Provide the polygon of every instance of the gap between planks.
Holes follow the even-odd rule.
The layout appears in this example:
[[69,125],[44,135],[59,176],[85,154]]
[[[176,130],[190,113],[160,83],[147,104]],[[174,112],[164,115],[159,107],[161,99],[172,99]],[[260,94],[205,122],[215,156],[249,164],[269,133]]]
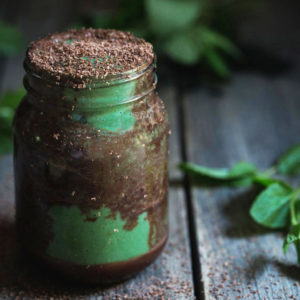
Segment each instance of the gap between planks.
[[[203,286],[200,258],[198,247],[197,229],[196,226],[193,201],[192,197],[190,180],[188,175],[184,174],[182,181],[184,190],[185,202],[187,213],[187,219],[189,234],[192,264],[193,279],[194,285],[194,290],[196,299],[200,300],[204,299],[204,284]],[[180,151],[181,160],[184,162],[188,161],[186,145],[186,111],[184,104],[184,88],[180,83],[177,86],[176,102],[177,114],[177,120],[179,124],[179,128],[178,137],[179,141]]]

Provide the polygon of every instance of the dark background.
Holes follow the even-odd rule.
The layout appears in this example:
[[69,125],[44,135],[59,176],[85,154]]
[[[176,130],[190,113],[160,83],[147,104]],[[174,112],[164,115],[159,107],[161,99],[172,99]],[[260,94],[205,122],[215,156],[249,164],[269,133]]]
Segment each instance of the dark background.
[[[270,1],[266,0],[254,1],[216,0],[212,1],[202,0],[194,0],[204,6],[204,13],[200,13],[194,25],[188,27],[192,29],[199,24],[228,38],[241,51],[241,57],[236,59],[221,48],[215,48],[229,70],[244,70],[264,73],[268,76],[274,76],[279,73],[287,70],[296,63],[299,49],[299,2],[294,0],[284,1]],[[204,56],[191,63],[186,63],[174,58],[160,48],[161,40],[165,41],[172,35],[181,31],[176,29],[166,36],[157,38],[158,34],[151,31],[151,24],[147,15],[145,6],[146,1],[122,1],[118,0],[108,1],[56,1],[2,1],[0,5],[1,20],[5,21],[19,29],[23,35],[24,45],[19,51],[19,64],[29,41],[33,40],[47,33],[72,27],[103,25],[105,27],[112,27],[124,30],[130,30],[154,43],[155,49],[158,53],[160,65],[167,63],[167,68],[173,67],[178,68],[182,67],[179,73],[183,70],[196,78],[196,84],[200,84],[208,78],[208,82],[221,80],[226,81],[230,76],[222,76],[207,61]],[[14,76],[21,80],[23,74],[21,68],[14,70]],[[4,89],[15,87],[12,83],[2,83]],[[112,15],[112,21],[106,21],[108,15]],[[144,8],[132,9],[135,7],[144,5]],[[151,32],[144,34],[145,29]]]

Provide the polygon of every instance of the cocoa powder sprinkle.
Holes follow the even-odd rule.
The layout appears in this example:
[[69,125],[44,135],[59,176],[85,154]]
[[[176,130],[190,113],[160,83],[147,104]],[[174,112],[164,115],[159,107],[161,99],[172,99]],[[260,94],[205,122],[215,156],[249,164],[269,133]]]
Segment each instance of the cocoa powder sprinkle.
[[134,37],[131,33],[114,30],[94,29],[91,28],[87,29],[84,28],[80,29],[72,29],[67,31],[50,34],[30,44],[25,61],[30,70],[45,79],[49,79],[53,80],[58,84],[71,85],[77,88],[86,88],[88,83],[98,79],[104,79],[107,77],[120,74],[140,67],[145,67],[153,62],[154,56],[153,49],[151,44],[142,39]]

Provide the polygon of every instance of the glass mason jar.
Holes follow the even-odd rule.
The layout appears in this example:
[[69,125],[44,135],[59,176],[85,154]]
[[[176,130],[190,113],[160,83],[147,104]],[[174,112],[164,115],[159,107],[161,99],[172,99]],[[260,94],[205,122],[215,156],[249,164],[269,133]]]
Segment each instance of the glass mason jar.
[[168,234],[167,200],[168,192],[168,171],[167,167],[169,126],[168,119],[163,103],[155,91],[156,82],[155,63],[95,81],[85,88],[76,89],[57,85],[53,82],[43,79],[31,71],[30,62],[27,57],[24,63],[26,74],[23,81],[27,92],[17,109],[14,121],[14,156],[16,203],[16,216],[18,232],[22,246],[30,253],[39,258],[68,278],[89,282],[108,283],[119,281],[135,274],[155,260],[165,245]]

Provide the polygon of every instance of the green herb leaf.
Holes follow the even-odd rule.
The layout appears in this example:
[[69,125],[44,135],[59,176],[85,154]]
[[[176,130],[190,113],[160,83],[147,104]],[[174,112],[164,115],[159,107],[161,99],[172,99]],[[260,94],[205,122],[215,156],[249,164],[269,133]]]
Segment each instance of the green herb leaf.
[[230,185],[234,187],[244,187],[251,186],[253,182],[253,177],[256,175],[257,171],[256,167],[252,164],[248,162],[240,162],[235,165],[229,170],[229,177]]
[[293,190],[286,186],[279,183],[273,183],[258,195],[252,205],[250,210],[250,214],[255,221],[260,224],[269,228],[283,228],[289,226],[289,202],[293,195]]
[[0,106],[0,155],[2,155],[12,151],[12,121],[14,113],[13,109],[8,107],[2,108]]
[[149,23],[150,28],[156,35],[161,36],[167,36],[168,34],[176,32],[186,28],[191,24],[199,17],[201,10],[201,1],[195,0],[188,0],[184,1],[180,0],[145,0],[145,7],[147,16]]
[[284,253],[287,253],[288,247],[292,244],[294,244],[296,248],[298,259],[298,263],[300,263],[300,224],[293,225],[290,231],[287,235],[285,240],[283,244],[283,249]]
[[225,168],[209,168],[204,166],[198,165],[191,163],[181,163],[179,166],[180,169],[187,172],[191,174],[198,175],[206,176],[211,178],[218,179],[222,179],[220,180],[226,179],[228,178],[229,170]]
[[209,27],[202,26],[201,28],[202,32],[201,34],[203,43],[204,43],[206,47],[211,48],[218,48],[222,50],[232,56],[232,57],[239,58],[241,57],[241,53],[240,51],[228,38],[221,34],[208,28]]
[[252,184],[252,179],[255,175],[257,171],[255,166],[250,163],[244,162],[239,162],[230,169],[224,168],[210,168],[195,164],[191,163],[181,163],[179,166],[180,169],[194,176],[199,179],[200,183],[212,185],[224,185],[226,184],[236,186],[248,186]]
[[192,24],[187,28],[181,31],[177,30],[176,33],[169,35],[169,37],[164,39],[162,48],[166,54],[176,61],[188,65],[194,64],[200,61],[203,56],[207,62],[220,77],[228,77],[230,74],[230,70],[226,65],[221,55],[217,50],[220,49],[235,57],[240,57],[240,52],[230,41],[230,40],[220,34],[209,29],[202,25],[196,25]]
[[198,165],[191,163],[180,163],[179,168],[183,170],[192,174],[206,176],[215,179],[224,180],[228,180],[239,179],[247,175],[251,175],[255,173],[256,171],[256,167],[250,163],[244,162],[239,162],[230,169],[224,168],[209,168],[204,166]]
[[8,107],[0,107],[0,118],[1,122],[0,125],[0,129],[3,130],[5,129],[6,131],[11,129],[11,125],[14,113],[14,110],[12,108]]
[[25,94],[25,88],[20,88],[16,90],[7,91],[0,100],[0,155],[5,154],[11,151],[13,147],[12,138],[12,123],[14,114],[14,110],[17,106]]
[[224,186],[226,183],[227,185],[235,188],[242,187],[250,187],[253,183],[253,176],[249,175],[249,176],[244,177],[240,179],[229,180],[224,182]]
[[8,135],[0,134],[0,156],[8,153],[12,151],[13,150],[13,146],[12,137]]
[[277,169],[280,173],[288,175],[295,175],[300,173],[300,144],[298,144],[290,148],[281,156],[277,165]]
[[259,174],[253,178],[253,180],[254,182],[263,186],[267,187],[274,183],[277,183],[280,182],[276,179],[274,179],[268,176],[264,176],[264,175]]
[[24,41],[20,32],[17,28],[10,26],[4,22],[0,21],[0,56],[12,56],[21,51],[24,44]]
[[183,31],[170,36],[169,38],[165,40],[162,47],[164,52],[170,57],[176,61],[185,64],[189,65],[197,63],[203,53],[203,48],[201,44],[197,38],[197,33],[192,28],[187,30]]
[[259,174],[259,173],[253,178],[253,182],[254,182],[263,186],[267,187],[271,185],[271,184],[278,183],[285,186],[289,188],[291,188],[287,183],[281,180],[267,176],[263,174]]
[[294,204],[295,210],[295,216],[297,223],[300,223],[300,200],[296,200]]
[[0,100],[0,107],[5,107],[16,108],[24,96],[26,92],[26,90],[22,87],[19,88],[15,90],[10,90],[6,91]]
[[288,249],[289,246],[296,241],[300,239],[300,224],[298,224],[293,226],[290,232],[288,233],[284,242],[283,247],[284,253],[286,253]]
[[213,48],[209,48],[209,50],[206,50],[205,55],[207,62],[216,73],[220,76],[224,78],[225,78],[229,77],[231,73],[229,68],[228,68],[221,55]]
[[240,162],[236,164],[229,170],[229,175],[231,178],[235,177],[239,177],[248,175],[252,175],[256,173],[257,171],[256,167],[252,164],[248,162]]

